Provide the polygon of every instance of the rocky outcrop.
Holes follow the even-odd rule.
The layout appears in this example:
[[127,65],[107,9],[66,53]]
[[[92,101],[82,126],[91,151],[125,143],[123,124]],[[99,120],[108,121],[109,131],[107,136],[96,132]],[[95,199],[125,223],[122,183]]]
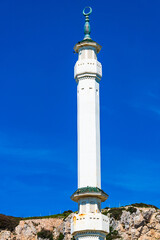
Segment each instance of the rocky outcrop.
[[[116,239],[116,235],[118,240],[122,239],[125,240],[160,240],[160,210],[159,210],[155,208],[139,208],[130,206],[123,208],[119,208],[122,209],[120,216],[116,220],[114,217],[114,209],[109,210],[103,212],[106,214],[110,217],[110,221],[111,237],[107,239]],[[113,231],[113,236],[112,234]]]
[[20,221],[18,226],[17,226],[13,232],[2,230],[0,233],[0,240],[36,240],[41,238],[38,238],[37,233],[44,229],[48,230],[52,232],[55,239],[57,238],[60,232],[63,232],[63,228],[62,227],[63,223],[63,219],[57,218],[50,218],[46,219],[40,219],[22,220]]
[[[126,206],[126,207],[107,209],[103,209],[103,214],[107,215],[110,219],[110,232],[106,239],[109,240],[115,239],[120,240],[160,240],[160,210],[153,207],[144,207]],[[29,220],[21,220],[18,224],[13,231],[3,230],[0,231],[0,240],[37,240],[52,239],[52,237],[46,239],[42,233],[43,238],[38,237],[38,233],[44,230],[44,229],[51,233],[51,237],[52,235],[54,239],[62,240],[61,239],[69,240],[72,238],[70,226],[70,221],[73,213],[64,219],[62,218],[31,219]]]

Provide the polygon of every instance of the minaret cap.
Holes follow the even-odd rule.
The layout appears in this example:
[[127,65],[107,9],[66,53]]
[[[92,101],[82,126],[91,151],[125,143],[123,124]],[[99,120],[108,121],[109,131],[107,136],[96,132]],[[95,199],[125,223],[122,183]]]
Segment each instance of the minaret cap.
[[[83,40],[90,39],[91,39],[90,35],[91,29],[90,30],[89,16],[92,12],[92,8],[88,6],[86,7],[85,7],[83,11],[83,16],[84,14],[85,18],[84,33],[85,35]],[[89,10],[90,11],[86,12],[87,8]]]
[[90,34],[91,32],[89,20],[89,16],[92,12],[92,8],[90,7],[85,7],[83,11],[83,14],[85,17],[84,34],[85,34],[84,39],[76,44],[74,48],[74,51],[77,53],[80,51],[78,50],[84,47],[92,47],[96,49],[97,53],[99,53],[102,47],[96,42],[91,39]]

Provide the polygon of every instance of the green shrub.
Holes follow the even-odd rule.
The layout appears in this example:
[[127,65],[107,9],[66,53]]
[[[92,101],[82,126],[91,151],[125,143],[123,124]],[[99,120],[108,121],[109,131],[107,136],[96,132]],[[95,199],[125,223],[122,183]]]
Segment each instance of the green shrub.
[[118,233],[118,231],[112,229],[114,228],[110,227],[110,231],[108,235],[106,236],[106,240],[111,240],[119,238],[121,238]]
[[53,236],[52,232],[43,228],[40,232],[37,233],[37,235],[39,238],[46,239],[46,238],[50,240],[53,240]]
[[20,220],[22,219],[17,217],[8,216],[1,214],[0,215],[0,230],[5,230],[14,231],[15,227],[18,225]]
[[63,220],[64,220],[73,212],[70,210],[66,211],[65,210],[62,214],[64,218]]
[[137,211],[138,210],[134,207],[130,206],[127,208],[122,207],[118,208],[112,208],[108,210],[103,212],[104,215],[106,215],[110,214],[110,217],[112,217],[116,220],[120,220],[123,210],[128,211],[132,214],[133,213]]
[[72,213],[72,210],[67,210],[69,211],[65,211],[63,212],[64,216],[66,213],[67,215]]
[[61,233],[60,233],[57,239],[58,240],[63,240],[64,239],[64,235]]
[[[120,220],[123,210],[127,210],[124,208],[111,208],[107,213],[111,214],[110,215],[110,217],[112,217],[116,220]],[[107,215],[106,213],[105,215]]]
[[128,210],[131,214],[137,211],[138,210],[134,207],[128,207],[126,210],[127,212]]
[[108,211],[103,211],[103,214],[106,215],[108,214]]

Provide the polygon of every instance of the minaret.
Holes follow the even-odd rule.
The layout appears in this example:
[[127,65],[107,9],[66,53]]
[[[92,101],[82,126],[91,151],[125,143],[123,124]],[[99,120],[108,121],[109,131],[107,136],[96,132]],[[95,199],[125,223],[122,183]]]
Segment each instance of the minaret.
[[108,196],[101,188],[100,144],[100,121],[99,98],[99,85],[102,75],[102,68],[101,64],[97,59],[97,55],[101,49],[100,45],[91,39],[90,34],[89,16],[93,10],[89,7],[87,7],[82,11],[85,17],[84,34],[85,34],[84,39],[76,44],[74,48],[75,52],[78,53],[78,60],[75,65],[74,72],[74,77],[77,83],[77,111],[78,145],[78,189],[71,197],[72,200],[78,203],[78,214],[75,214],[72,220],[71,227],[71,231],[76,240],[84,239],[82,240],[87,240],[91,237],[95,239],[105,239],[106,235],[109,231],[109,218],[101,213],[101,202],[104,202]]

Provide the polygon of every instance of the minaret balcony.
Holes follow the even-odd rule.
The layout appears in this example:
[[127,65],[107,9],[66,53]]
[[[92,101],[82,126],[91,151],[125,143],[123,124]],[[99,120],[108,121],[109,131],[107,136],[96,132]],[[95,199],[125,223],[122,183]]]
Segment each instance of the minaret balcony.
[[109,233],[109,221],[108,217],[100,213],[90,213],[86,214],[75,214],[72,219],[71,222],[71,232],[73,235],[79,232],[86,231],[98,231],[106,233]]
[[102,203],[103,202],[106,201],[107,197],[108,199],[108,194],[107,194],[101,189],[97,187],[91,187],[87,186],[87,187],[80,188],[75,191],[72,195],[71,198],[73,201],[78,202],[80,198],[81,199],[85,197],[95,197],[100,199]]
[[74,78],[77,79],[77,78],[87,74],[89,77],[89,75],[93,75],[94,73],[94,75],[99,77],[99,80],[102,76],[102,66],[100,62],[96,60],[92,59],[85,59],[80,61],[80,60],[76,62],[74,69]]

